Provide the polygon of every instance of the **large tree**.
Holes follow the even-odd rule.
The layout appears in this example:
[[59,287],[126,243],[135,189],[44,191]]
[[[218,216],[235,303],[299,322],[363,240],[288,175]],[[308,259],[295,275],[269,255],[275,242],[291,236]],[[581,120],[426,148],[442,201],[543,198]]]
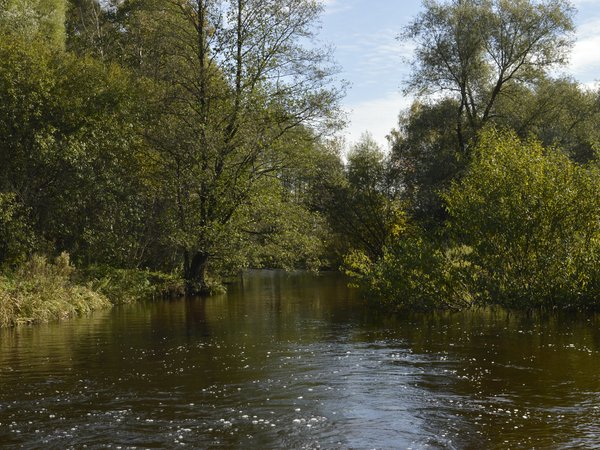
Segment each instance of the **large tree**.
[[[246,208],[256,202],[256,193],[265,188],[264,178],[275,178],[296,158],[295,154],[336,120],[336,103],[341,91],[331,87],[333,71],[327,50],[315,45],[304,46],[311,40],[322,6],[314,0],[174,0],[158,2],[129,1],[123,5],[121,37],[128,64],[143,75],[153,78],[160,88],[152,106],[156,106],[155,125],[145,134],[154,151],[149,155],[161,180],[157,185],[161,197],[169,199],[169,222],[172,228],[171,243],[179,249],[190,291],[203,291],[207,289],[206,275],[209,264],[224,257],[224,249],[240,231],[240,214],[247,216]],[[298,129],[307,127],[316,130],[309,133],[296,133]]]
[[[401,38],[416,44],[411,75],[407,81],[406,90],[417,94],[415,104],[400,116],[399,125],[390,135],[393,159],[398,169],[398,183],[404,187],[412,215],[428,228],[437,226],[447,217],[438,193],[464,173],[471,160],[471,151],[481,130],[490,125],[515,129],[523,136],[533,132],[550,145],[555,143],[578,146],[569,150],[581,160],[591,158],[594,139],[587,131],[594,129],[587,124],[595,118],[593,95],[580,95],[578,87],[564,80],[554,80],[549,77],[550,72],[565,62],[572,44],[573,16],[574,11],[570,3],[564,0],[455,0],[444,2],[424,1],[424,9],[404,31]],[[554,126],[557,120],[561,122],[560,133],[553,132],[548,124]],[[577,130],[577,144],[572,140]]]
[[409,90],[422,94],[441,94],[456,99],[455,122],[458,144],[462,153],[468,154],[468,141],[495,116],[498,100],[505,95],[509,95],[512,87],[536,82],[555,67],[565,63],[572,41],[574,8],[568,0],[453,0],[445,4],[434,0],[425,0],[424,10],[404,31],[400,38],[416,43],[413,71],[407,86]]
[[561,147],[575,161],[582,163],[591,161],[600,143],[600,99],[598,90],[590,89],[568,78],[548,79],[541,80],[532,86],[520,86],[514,89],[510,96],[504,96],[497,104],[494,124],[499,127],[511,129],[524,138],[534,134],[544,145]]

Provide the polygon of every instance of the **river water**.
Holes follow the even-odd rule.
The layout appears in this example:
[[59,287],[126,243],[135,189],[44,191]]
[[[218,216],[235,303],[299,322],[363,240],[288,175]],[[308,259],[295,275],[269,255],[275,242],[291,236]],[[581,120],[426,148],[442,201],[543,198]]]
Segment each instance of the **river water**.
[[340,276],[266,271],[248,273],[225,295],[211,298],[152,302],[126,306],[58,324],[0,330],[0,447],[5,448],[343,448],[600,448],[600,317],[556,315],[538,317],[487,310],[456,313],[392,316],[368,310]]

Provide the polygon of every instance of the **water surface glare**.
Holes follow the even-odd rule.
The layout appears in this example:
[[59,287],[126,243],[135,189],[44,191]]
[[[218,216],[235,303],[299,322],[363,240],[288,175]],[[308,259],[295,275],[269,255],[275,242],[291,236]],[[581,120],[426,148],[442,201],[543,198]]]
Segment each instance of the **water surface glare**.
[[538,317],[487,310],[457,313],[415,314],[397,317],[368,310],[339,275],[250,271],[225,295],[211,298],[152,302],[126,306],[59,324],[0,330],[0,447],[7,448],[241,448],[600,448],[600,316],[551,315]]

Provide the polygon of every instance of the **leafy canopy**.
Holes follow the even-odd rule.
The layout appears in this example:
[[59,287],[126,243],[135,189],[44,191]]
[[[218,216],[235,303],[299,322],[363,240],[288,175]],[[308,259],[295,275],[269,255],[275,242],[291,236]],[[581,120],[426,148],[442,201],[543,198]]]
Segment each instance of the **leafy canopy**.
[[455,242],[473,248],[469,259],[479,270],[479,290],[489,296],[488,300],[511,306],[557,306],[590,305],[597,302],[600,286],[600,173],[597,161],[581,166],[573,162],[562,152],[553,148],[545,148],[536,140],[522,141],[512,133],[501,133],[491,130],[482,134],[475,156],[467,175],[444,195],[450,217],[449,226]]

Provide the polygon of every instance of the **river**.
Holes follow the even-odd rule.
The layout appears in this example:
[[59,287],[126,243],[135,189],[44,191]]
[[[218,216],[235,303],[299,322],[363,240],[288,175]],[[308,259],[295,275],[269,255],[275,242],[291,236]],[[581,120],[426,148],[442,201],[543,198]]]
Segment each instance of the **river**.
[[489,310],[397,316],[372,311],[362,303],[339,275],[259,271],[248,273],[224,295],[211,298],[150,302],[120,307],[63,323],[0,330],[0,447],[5,448],[260,448],[600,448],[600,316],[573,315],[532,316]]

